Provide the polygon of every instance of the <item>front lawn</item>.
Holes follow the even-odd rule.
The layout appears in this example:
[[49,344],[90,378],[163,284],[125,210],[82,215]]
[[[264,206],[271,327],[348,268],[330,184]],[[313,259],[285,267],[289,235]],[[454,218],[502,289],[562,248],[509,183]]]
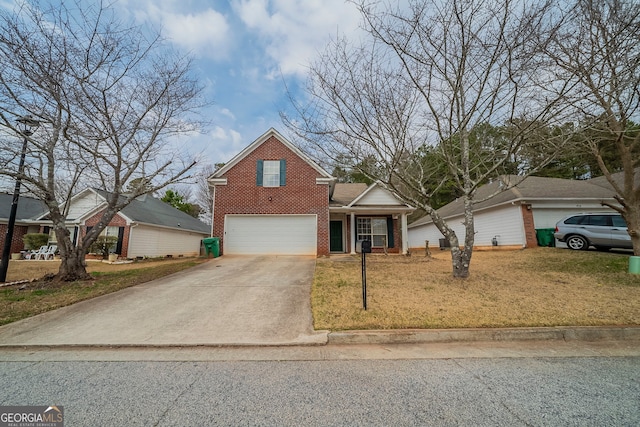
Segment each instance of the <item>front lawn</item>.
[[[148,260],[127,264],[107,264],[99,262],[88,262],[87,270],[95,279],[90,281],[63,283],[41,280],[0,287],[0,325],[8,323],[88,299],[103,295],[178,272],[206,261],[205,258],[182,258],[178,259]],[[11,261],[9,267],[7,278],[12,281],[29,280],[57,272],[60,265],[60,261]]]
[[312,305],[315,328],[335,330],[362,329],[443,328],[544,326],[640,325],[640,275],[628,275],[628,254],[573,251],[548,247],[515,251],[477,251],[473,254],[470,279],[458,280],[451,277],[450,252],[434,250],[431,258],[415,254],[411,257],[374,255],[367,256],[368,311],[362,309],[361,264],[359,255],[318,259],[312,293]]

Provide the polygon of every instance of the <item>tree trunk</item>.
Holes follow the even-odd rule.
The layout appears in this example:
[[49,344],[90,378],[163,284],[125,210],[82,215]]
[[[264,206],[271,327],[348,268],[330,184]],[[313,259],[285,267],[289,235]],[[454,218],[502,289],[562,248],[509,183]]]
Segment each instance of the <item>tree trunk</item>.
[[628,234],[630,235],[633,248],[634,256],[640,256],[640,207],[633,204],[633,207],[629,206],[627,207],[626,211],[623,215],[627,223],[628,230]]
[[57,276],[57,280],[66,282],[86,280],[91,280],[92,276],[87,273],[86,268],[85,255],[81,248],[75,248],[75,249],[62,256],[62,260],[59,271]]
[[459,247],[452,247],[451,250],[452,267],[453,277],[465,279],[469,277],[470,256],[469,252],[465,249],[461,251]]

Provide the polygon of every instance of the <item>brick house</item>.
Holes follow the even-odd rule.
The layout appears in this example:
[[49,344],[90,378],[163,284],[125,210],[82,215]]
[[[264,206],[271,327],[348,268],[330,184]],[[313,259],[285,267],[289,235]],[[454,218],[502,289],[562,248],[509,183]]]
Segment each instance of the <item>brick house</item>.
[[213,235],[221,238],[221,251],[225,254],[298,254],[322,256],[332,253],[355,253],[356,240],[371,240],[374,252],[407,253],[407,214],[414,210],[391,193],[377,184],[337,184],[332,176],[276,131],[272,127],[207,179],[213,192]]
[[[115,215],[102,233],[104,235],[117,236],[118,240],[112,251],[124,258],[179,256],[199,256],[202,238],[210,236],[210,226],[191,216],[150,195],[146,195],[137,198]],[[107,193],[98,189],[87,188],[71,198],[66,221],[71,238],[74,244],[98,223],[105,206]],[[48,211],[43,203],[36,199],[20,197],[11,253],[17,253],[25,248],[21,237],[27,233],[49,233],[49,244],[56,245],[56,237],[51,228],[52,224],[48,217]],[[6,233],[5,209],[8,215],[12,195],[0,194],[0,243],[3,243]]]
[[[15,225],[11,245],[10,253],[18,253],[24,249],[23,236],[28,233],[38,233],[40,230],[40,226],[32,221],[43,213],[46,209],[46,205],[40,200],[26,196],[19,196]],[[13,198],[13,194],[0,193],[0,256],[1,258],[7,231],[7,227]]]
[[[200,253],[201,239],[210,235],[210,226],[195,218],[150,195],[144,195],[137,198],[115,215],[103,231],[102,235],[117,236],[118,240],[112,251],[124,258],[179,256],[198,256]],[[107,193],[101,190],[89,188],[77,194],[71,199],[67,219],[72,239],[74,243],[98,223],[105,206]],[[51,243],[55,242],[55,234],[51,232]]]

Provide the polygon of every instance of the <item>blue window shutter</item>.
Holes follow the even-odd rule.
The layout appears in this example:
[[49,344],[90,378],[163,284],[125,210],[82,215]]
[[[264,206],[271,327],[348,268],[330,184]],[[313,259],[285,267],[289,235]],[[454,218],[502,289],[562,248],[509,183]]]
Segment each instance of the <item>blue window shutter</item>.
[[388,247],[393,249],[394,245],[394,235],[393,218],[391,217],[387,217],[387,223]]
[[285,186],[286,182],[286,159],[281,159],[280,162],[280,186]]
[[263,186],[263,160],[257,160],[257,167],[256,182],[257,186]]

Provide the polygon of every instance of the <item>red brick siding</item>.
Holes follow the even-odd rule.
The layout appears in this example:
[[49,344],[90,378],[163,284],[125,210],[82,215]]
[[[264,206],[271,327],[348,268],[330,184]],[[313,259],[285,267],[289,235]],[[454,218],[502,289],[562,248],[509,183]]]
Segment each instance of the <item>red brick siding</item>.
[[[14,226],[13,234],[12,239],[10,253],[18,253],[26,248],[24,248],[23,236],[27,234],[28,226]],[[6,237],[7,229],[7,224],[0,224],[0,257],[2,256]]]
[[[126,220],[117,213],[112,219],[107,226],[111,226],[124,227],[124,232],[120,257],[126,258],[128,254],[128,246],[129,242],[130,228],[127,224]],[[79,236],[78,237],[78,241],[86,235],[86,231],[87,227],[92,227],[97,225],[104,211],[100,211],[85,221],[85,226],[80,228]]]
[[[221,238],[221,252],[223,247],[224,233],[224,217],[228,214],[317,214],[317,256],[329,254],[329,215],[328,211],[329,187],[325,184],[316,184],[316,178],[322,177],[317,171],[277,139],[272,136],[230,169],[222,178],[227,178],[227,185],[217,186],[215,190],[215,200],[213,224],[213,235]],[[261,187],[256,184],[257,160],[279,160],[286,159],[286,183],[284,187]]]
[[527,248],[538,247],[537,241],[532,208],[531,205],[526,204],[521,206],[521,210],[522,214],[525,233],[526,245]]

